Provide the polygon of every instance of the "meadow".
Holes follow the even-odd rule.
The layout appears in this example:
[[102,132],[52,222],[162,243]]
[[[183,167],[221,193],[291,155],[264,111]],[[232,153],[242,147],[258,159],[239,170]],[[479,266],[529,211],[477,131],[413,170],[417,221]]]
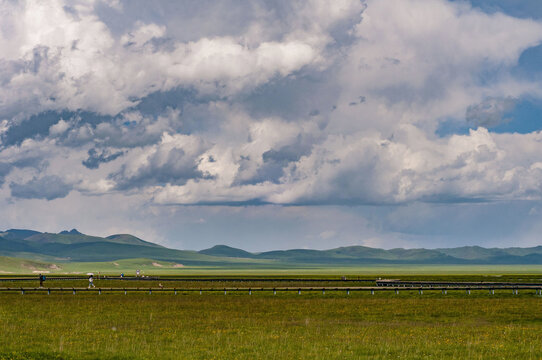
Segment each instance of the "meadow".
[[[389,359],[450,358],[537,359],[542,357],[542,299],[529,290],[513,296],[510,291],[498,290],[491,296],[487,291],[453,292],[443,295],[439,292],[425,291],[423,295],[410,291],[403,291],[396,295],[391,292],[377,294],[332,292],[279,293],[275,296],[270,292],[248,294],[211,292],[201,295],[197,293],[127,293],[79,293],[75,295],[68,293],[36,294],[0,293],[0,359],[230,359],[329,359],[358,358]],[[489,276],[442,275],[430,277],[437,280],[478,281]],[[509,275],[498,277],[504,281],[539,281],[540,275]],[[65,281],[63,286],[86,286],[85,280]],[[402,279],[429,279],[427,275],[411,275]],[[108,281],[96,280],[96,286],[114,286]],[[183,282],[184,286],[202,286],[202,283]],[[140,282],[132,286],[149,286],[149,282]],[[203,286],[223,286],[225,282]],[[165,286],[180,286],[174,282]],[[242,283],[230,282],[229,286]]]

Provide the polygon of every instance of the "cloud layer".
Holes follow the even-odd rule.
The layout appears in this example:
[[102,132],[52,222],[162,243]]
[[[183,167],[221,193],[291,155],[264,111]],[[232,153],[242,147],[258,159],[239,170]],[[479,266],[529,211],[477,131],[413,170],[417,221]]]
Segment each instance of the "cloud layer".
[[[514,108],[521,99],[541,99],[541,82],[516,74],[520,55],[542,43],[542,22],[495,12],[485,12],[465,2],[406,0],[369,0],[256,2],[246,6],[233,2],[196,4],[190,1],[173,4],[157,2],[151,12],[148,3],[136,1],[47,1],[5,2],[0,7],[4,20],[0,26],[0,179],[4,201],[14,204],[24,200],[49,201],[76,195],[82,199],[136,196],[141,206],[270,204],[283,205],[401,205],[415,203],[457,203],[542,199],[542,157],[540,132],[495,134],[490,129],[511,119]],[[439,136],[434,132],[445,122],[471,128],[468,133]],[[322,229],[327,239],[338,232]]]

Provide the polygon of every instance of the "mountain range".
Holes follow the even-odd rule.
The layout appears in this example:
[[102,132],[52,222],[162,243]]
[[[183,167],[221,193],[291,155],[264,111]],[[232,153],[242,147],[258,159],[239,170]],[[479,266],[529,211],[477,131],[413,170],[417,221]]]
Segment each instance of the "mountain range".
[[436,264],[440,265],[467,264],[485,264],[489,265],[508,264],[542,264],[542,246],[526,248],[513,247],[509,248],[485,248],[477,246],[469,246],[453,248],[429,249],[406,249],[398,248],[389,250],[359,246],[342,247],[326,250],[295,249],[270,251],[255,253],[223,245],[218,245],[208,249],[197,251],[171,249],[127,234],[118,234],[105,237],[92,236],[83,234],[75,229],[58,233],[50,233],[21,229],[10,229],[0,233],[0,256],[7,258],[20,258],[37,261],[74,262],[99,262],[141,258],[181,264],[185,266],[239,266],[272,267],[308,265],[343,266],[357,266],[375,264]]

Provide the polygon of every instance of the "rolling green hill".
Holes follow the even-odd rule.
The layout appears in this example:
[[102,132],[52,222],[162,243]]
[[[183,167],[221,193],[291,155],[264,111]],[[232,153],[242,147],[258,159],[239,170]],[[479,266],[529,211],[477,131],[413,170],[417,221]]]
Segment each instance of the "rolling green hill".
[[542,264],[542,246],[527,248],[520,248],[488,249],[480,247],[467,247],[444,249],[405,249],[399,248],[387,250],[360,246],[341,247],[328,250],[295,249],[289,250],[280,250],[257,253],[249,253],[243,250],[229,247],[223,245],[200,251],[205,254],[219,254],[224,257],[233,257],[237,258],[244,257],[248,259],[263,259],[286,263],[307,264],[361,265],[374,264],[438,264],[442,265],[461,264],[466,265],[470,264],[487,265],[510,264]]
[[442,249],[405,249],[399,248],[387,250],[360,246],[341,247],[327,250],[293,249],[253,253],[224,245],[219,245],[198,252],[172,249],[140,239],[128,234],[118,234],[105,237],[100,237],[83,234],[74,229],[56,234],[20,229],[11,229],[0,233],[0,256],[26,259],[39,262],[55,264],[73,262],[110,262],[125,259],[149,259],[187,266],[219,266],[289,268],[299,266],[353,266],[407,264],[430,265],[520,265],[524,264],[537,265],[542,264],[542,246],[527,248],[493,248],[489,249],[476,246]]
[[211,248],[199,251],[200,254],[204,254],[214,256],[224,257],[245,258],[254,258],[257,256],[253,254],[244,250],[239,249],[231,247],[224,245],[216,245]]
[[135,258],[144,258],[177,262],[181,261],[188,264],[214,263],[220,260],[216,257],[212,257],[192,251],[169,249],[159,245],[142,240],[134,236],[125,234],[114,235],[104,238],[82,234],[75,229],[69,232],[65,231],[57,234],[49,233],[43,233],[25,230],[10,230],[0,233],[0,255],[14,257],[21,257],[51,261],[106,261]]

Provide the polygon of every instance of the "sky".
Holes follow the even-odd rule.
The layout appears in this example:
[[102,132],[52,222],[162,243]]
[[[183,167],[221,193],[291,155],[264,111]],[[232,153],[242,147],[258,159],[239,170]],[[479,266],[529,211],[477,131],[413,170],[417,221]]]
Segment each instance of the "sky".
[[542,244],[542,6],[539,0],[417,0],[213,1],[79,0],[24,1],[0,0],[0,229],[23,228],[52,232],[75,228],[84,233],[102,236],[125,232],[172,248],[200,250],[220,243],[253,251],[298,248],[326,249],[340,246],[361,245],[384,248],[432,248],[477,245],[489,247],[534,246]]

